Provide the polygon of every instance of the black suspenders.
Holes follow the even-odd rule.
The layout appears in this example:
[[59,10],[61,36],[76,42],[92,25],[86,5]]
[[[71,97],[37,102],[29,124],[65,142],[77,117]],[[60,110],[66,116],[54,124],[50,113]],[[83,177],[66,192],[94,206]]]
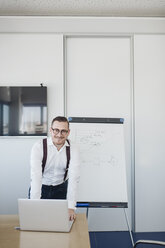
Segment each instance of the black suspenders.
[[[47,138],[46,138],[44,139],[43,140],[43,152],[42,167],[42,174],[44,171],[47,158]],[[66,151],[67,161],[66,168],[64,176],[64,180],[65,182],[68,173],[70,158],[70,146],[67,146],[66,147]],[[67,141],[69,145],[70,145],[70,143],[68,139]]]
[[[66,146],[66,151],[67,161],[66,168],[64,176],[64,181],[65,181],[67,176],[69,167],[70,157],[70,146]],[[67,141],[69,145],[69,141],[67,139]]]
[[43,139],[43,153],[42,166],[42,175],[44,171],[47,158],[47,139],[45,139],[47,138]]

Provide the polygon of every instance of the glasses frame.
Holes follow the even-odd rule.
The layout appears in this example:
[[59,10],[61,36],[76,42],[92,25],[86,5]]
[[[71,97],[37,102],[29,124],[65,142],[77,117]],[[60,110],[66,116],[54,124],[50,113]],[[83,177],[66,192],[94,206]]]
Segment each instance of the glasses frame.
[[54,134],[59,134],[59,133],[64,136],[68,134],[69,130],[63,129],[61,130],[57,128],[53,128],[51,127],[52,130]]

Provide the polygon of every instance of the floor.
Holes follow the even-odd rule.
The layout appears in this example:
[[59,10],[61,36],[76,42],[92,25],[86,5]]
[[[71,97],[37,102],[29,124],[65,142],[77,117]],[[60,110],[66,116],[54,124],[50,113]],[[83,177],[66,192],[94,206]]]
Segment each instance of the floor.
[[[133,246],[130,237],[129,232],[125,231],[123,232],[90,232],[89,234],[90,236],[91,248],[132,248]],[[135,242],[142,239],[145,240],[153,240],[164,241],[165,243],[165,232],[156,232],[150,233],[152,232],[148,233],[133,233],[133,237],[134,241]],[[139,244],[138,246],[137,244],[137,248],[157,248],[162,247],[164,246],[157,245]]]

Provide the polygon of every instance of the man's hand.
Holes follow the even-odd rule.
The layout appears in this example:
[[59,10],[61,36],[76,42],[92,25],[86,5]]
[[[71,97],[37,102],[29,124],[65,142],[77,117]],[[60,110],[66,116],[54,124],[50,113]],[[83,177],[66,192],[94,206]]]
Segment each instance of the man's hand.
[[75,210],[73,209],[68,209],[69,215],[69,220],[75,220],[76,218]]

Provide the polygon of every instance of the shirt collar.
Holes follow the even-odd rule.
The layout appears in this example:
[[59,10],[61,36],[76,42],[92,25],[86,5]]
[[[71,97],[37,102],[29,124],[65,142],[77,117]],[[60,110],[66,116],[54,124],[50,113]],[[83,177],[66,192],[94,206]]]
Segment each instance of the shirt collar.
[[[53,138],[49,137],[47,139],[47,144],[50,145],[54,146],[53,141],[52,143],[52,139]],[[66,140],[64,144],[61,149],[64,147],[69,146],[70,146]]]

